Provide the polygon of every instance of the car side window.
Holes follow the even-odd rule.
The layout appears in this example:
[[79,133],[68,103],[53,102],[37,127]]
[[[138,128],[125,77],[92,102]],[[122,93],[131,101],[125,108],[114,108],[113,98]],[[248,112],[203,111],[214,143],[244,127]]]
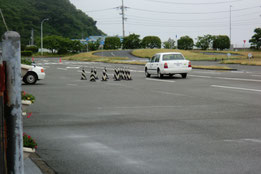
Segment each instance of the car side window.
[[159,62],[160,56],[161,55],[156,55],[155,62]]
[[155,62],[155,56],[153,56],[150,60],[151,63]]

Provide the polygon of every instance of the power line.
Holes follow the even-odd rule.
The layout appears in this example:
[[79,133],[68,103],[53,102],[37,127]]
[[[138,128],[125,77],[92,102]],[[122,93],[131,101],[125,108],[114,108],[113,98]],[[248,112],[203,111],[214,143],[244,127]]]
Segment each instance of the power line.
[[91,12],[89,13],[100,12],[107,11],[115,9],[115,7],[113,8],[109,8],[96,10],[88,11],[84,11],[87,13],[88,13]]
[[[159,11],[150,10],[135,8],[129,8],[132,10],[147,12],[154,13],[170,14],[177,14],[190,15],[195,14],[193,15],[202,14],[212,14],[223,13],[227,13],[231,11],[227,10],[229,11],[220,11],[204,12],[175,12]],[[253,6],[255,7],[251,7],[239,9],[232,10],[232,12],[238,11],[242,11],[251,9],[260,8],[260,6]]]
[[164,4],[168,4],[183,5],[213,5],[222,4],[233,3],[241,1],[244,1],[242,0],[238,0],[226,1],[212,2],[204,3],[200,2],[196,3],[192,3],[176,2],[165,1],[153,0],[146,0],[146,1],[159,3]]

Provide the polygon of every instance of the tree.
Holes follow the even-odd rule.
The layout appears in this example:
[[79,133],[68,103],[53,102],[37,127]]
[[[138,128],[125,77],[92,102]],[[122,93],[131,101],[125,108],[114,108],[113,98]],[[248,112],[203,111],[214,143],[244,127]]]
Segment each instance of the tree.
[[121,46],[121,42],[119,37],[107,37],[105,40],[104,49],[119,49]]
[[193,49],[194,42],[193,39],[188,36],[185,36],[181,37],[178,41],[178,48],[180,49],[189,50]]
[[83,45],[80,41],[76,40],[73,40],[75,41],[71,41],[70,44],[70,50],[72,53],[76,53],[81,51],[83,47]]
[[99,49],[100,43],[100,39],[99,39],[95,42],[88,42],[88,50],[90,51],[94,51]]
[[126,49],[136,49],[141,47],[141,40],[139,39],[140,35],[132,34],[128,36],[123,38],[123,48]]
[[251,43],[251,47],[255,48],[256,49],[260,49],[261,47],[261,28],[256,28],[254,31],[255,33],[249,41]]
[[163,47],[166,49],[171,49],[175,48],[175,40],[174,40],[170,38],[169,37],[168,41],[163,42]]
[[213,49],[221,49],[219,50],[229,49],[230,47],[230,40],[228,36],[224,35],[218,35],[220,36],[215,36],[213,40]]
[[161,41],[159,37],[155,36],[147,36],[143,38],[142,43],[141,43],[143,48],[152,48],[150,49],[157,48],[161,48]]
[[198,36],[197,43],[196,42],[196,47],[201,48],[203,50],[207,50],[213,42],[214,37],[213,36],[208,34],[209,35],[205,35],[202,37],[203,36]]

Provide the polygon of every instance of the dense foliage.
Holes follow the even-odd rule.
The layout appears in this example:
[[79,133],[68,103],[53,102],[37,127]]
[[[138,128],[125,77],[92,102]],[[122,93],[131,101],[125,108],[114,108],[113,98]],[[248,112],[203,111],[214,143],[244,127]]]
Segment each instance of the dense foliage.
[[52,53],[65,54],[71,52],[71,53],[75,53],[80,52],[83,47],[83,45],[79,42],[81,41],[75,40],[70,40],[70,39],[59,36],[47,36],[43,38],[44,47],[51,50],[52,52]]
[[193,39],[188,36],[185,36],[181,37],[178,41],[178,49],[190,50],[193,49],[194,42]]
[[[72,39],[77,39],[91,35],[100,35],[104,33],[96,28],[96,21],[95,21],[80,10],[77,10],[74,5],[71,4],[69,0],[13,0],[9,1],[5,0],[0,0],[0,7],[5,17],[9,30],[11,30],[19,32],[21,36],[22,45],[26,45],[29,43],[31,35],[31,30],[34,29],[35,40],[39,40],[40,36],[40,31],[41,21],[46,18],[49,18],[49,20],[44,22],[44,35],[58,35]],[[6,31],[1,18],[0,23],[0,36]]]
[[196,45],[195,46],[203,50],[208,50],[206,49],[210,48],[213,43],[214,36],[207,34],[209,35],[199,36],[198,36]]
[[163,47],[166,49],[174,49],[175,47],[175,40],[170,38],[169,37],[168,41],[163,42]]
[[260,49],[261,47],[261,28],[256,28],[254,31],[255,33],[249,41],[251,43],[251,47],[256,49]]
[[228,36],[224,35],[218,35],[220,36],[215,36],[213,42],[213,49],[221,49],[219,50],[229,49],[230,47],[230,40]]
[[144,37],[141,44],[143,48],[152,48],[150,49],[157,48],[161,48],[161,41],[159,37],[155,36],[147,36],[145,37]]
[[141,42],[140,38],[139,40],[140,35],[132,34],[128,36],[123,39],[123,48],[126,49],[136,49],[140,48]]
[[119,37],[107,37],[105,40],[104,49],[117,49],[121,48],[121,42]]

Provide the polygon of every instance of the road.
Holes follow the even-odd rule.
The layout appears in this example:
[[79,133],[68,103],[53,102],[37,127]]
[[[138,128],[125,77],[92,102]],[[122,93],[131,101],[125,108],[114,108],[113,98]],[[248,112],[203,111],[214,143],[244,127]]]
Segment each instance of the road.
[[[36,101],[30,109],[33,113],[31,119],[24,118],[24,131],[36,139],[39,148],[37,152],[57,173],[66,174],[124,174],[186,174],[190,173],[209,174],[227,173],[232,174],[259,174],[261,169],[261,67],[241,66],[239,70],[234,72],[194,70],[189,74],[187,79],[183,79],[178,75],[161,79],[154,77],[146,79],[143,70],[142,66],[129,66],[133,79],[132,81],[121,81],[117,82],[112,80],[112,69],[117,65],[98,63],[66,62],[58,63],[58,59],[37,59],[36,63],[45,67],[47,78],[33,86],[23,85],[22,87],[26,92],[35,94]],[[102,68],[106,66],[109,71],[110,78],[108,82],[93,82],[80,80],[80,66],[84,66],[89,69],[95,66],[100,74]]]

